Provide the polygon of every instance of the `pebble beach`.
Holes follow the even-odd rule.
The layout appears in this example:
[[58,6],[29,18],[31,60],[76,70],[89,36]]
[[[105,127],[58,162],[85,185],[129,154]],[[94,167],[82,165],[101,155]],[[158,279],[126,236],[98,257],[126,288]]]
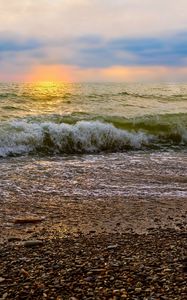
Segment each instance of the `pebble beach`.
[[[16,197],[10,206],[4,204],[0,211],[8,209],[10,226],[6,226],[1,214],[1,224],[0,263],[0,293],[1,299],[53,299],[57,300],[64,299],[76,300],[80,299],[165,299],[178,300],[186,299],[186,275],[187,271],[186,248],[187,244],[186,233],[186,202],[182,201],[178,204],[179,199],[166,201],[150,202],[144,202],[140,199],[133,199],[129,202],[122,199],[83,200],[77,199],[64,199],[62,206],[62,198],[54,196],[52,200],[53,205],[48,205],[50,198],[38,198],[37,205],[35,201],[28,207]],[[21,206],[21,214],[14,211],[20,211]],[[151,209],[152,214],[148,215]]]
[[186,84],[162,84],[156,85],[120,84],[53,84],[49,85],[29,84],[0,84],[0,279],[0,300],[116,300],[122,299],[133,300],[186,300],[187,248],[187,157],[186,149],[187,141],[187,111],[186,106],[187,88]]

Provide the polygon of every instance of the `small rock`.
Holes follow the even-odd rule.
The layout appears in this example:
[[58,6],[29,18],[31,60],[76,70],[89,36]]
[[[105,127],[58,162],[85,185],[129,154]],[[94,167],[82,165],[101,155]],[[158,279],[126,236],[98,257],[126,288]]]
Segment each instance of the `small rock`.
[[86,274],[91,275],[93,273],[99,273],[107,271],[105,269],[101,269],[97,268],[99,269],[92,269]]
[[116,290],[118,289],[114,290],[113,289],[113,294],[116,295],[120,295],[121,291],[120,293],[120,290]]
[[135,292],[138,293],[140,293],[142,290],[142,288],[138,287],[136,289],[135,287]]
[[107,246],[107,248],[108,250],[115,249],[119,246],[116,244],[115,245],[111,245]]
[[40,240],[27,240],[29,241],[25,241],[23,244],[23,246],[28,247],[39,246],[43,245],[43,242]]
[[94,277],[88,276],[90,277],[86,277],[85,280],[85,281],[90,282],[94,280]]
[[129,296],[127,294],[123,294],[120,296],[121,299],[125,299]]
[[141,288],[142,287],[142,283],[140,282],[139,281],[136,285],[136,288]]
[[22,268],[20,272],[22,272],[20,273],[24,275],[24,277],[29,277],[29,273],[25,270]]
[[3,300],[7,298],[8,294],[9,293],[5,292],[2,297]]
[[61,267],[61,265],[59,264],[55,264],[54,266],[53,264],[53,269],[56,270],[60,269]]

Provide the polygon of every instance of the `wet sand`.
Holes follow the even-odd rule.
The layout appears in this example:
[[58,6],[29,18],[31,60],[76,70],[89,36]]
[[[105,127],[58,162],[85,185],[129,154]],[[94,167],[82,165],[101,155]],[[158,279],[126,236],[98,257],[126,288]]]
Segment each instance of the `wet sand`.
[[[115,154],[61,157],[29,157],[5,159],[1,161],[0,187],[0,224],[1,228],[0,239],[6,239],[13,234],[27,238],[40,234],[43,227],[49,235],[54,236],[77,232],[87,233],[91,231],[112,233],[118,231],[125,232],[146,233],[149,228],[182,230],[186,230],[187,194],[187,157],[185,152],[136,153],[119,153]],[[42,222],[26,226],[13,223],[15,218],[33,217],[42,218]]]
[[[11,201],[4,201],[1,205],[0,211],[1,225],[0,237],[1,241],[6,240],[12,236],[20,237],[24,239],[35,237],[43,238],[48,237],[62,237],[67,234],[81,233],[86,234],[92,231],[99,233],[133,232],[140,234],[146,233],[152,229],[173,229],[179,231],[185,231],[187,227],[187,199],[149,199],[140,199],[133,197],[124,199],[119,197],[115,197],[108,199],[77,199],[79,198],[70,199],[67,197],[63,198],[58,196],[37,196],[32,198],[32,202],[29,197],[29,201],[23,197],[13,197]],[[33,223],[26,222],[27,218],[38,218],[40,222]],[[22,223],[16,222],[19,218],[26,221]],[[41,234],[44,230],[45,235]]]

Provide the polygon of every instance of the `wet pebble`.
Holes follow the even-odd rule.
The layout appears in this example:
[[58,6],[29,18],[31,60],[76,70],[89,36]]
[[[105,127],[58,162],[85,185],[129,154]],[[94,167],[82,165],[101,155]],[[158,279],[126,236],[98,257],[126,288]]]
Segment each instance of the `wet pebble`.
[[43,241],[39,240],[28,240],[24,242],[23,241],[23,246],[26,247],[43,246],[41,245],[43,245]]

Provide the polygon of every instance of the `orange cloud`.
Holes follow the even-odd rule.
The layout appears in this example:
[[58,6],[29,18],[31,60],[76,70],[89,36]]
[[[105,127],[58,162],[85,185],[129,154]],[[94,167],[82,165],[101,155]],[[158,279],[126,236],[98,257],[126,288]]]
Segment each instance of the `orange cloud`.
[[[75,66],[69,65],[48,65],[46,66],[40,65],[32,68],[28,73],[17,74],[12,80],[30,82],[44,82],[48,81],[57,82],[152,82],[185,81],[187,76],[187,67],[177,67],[155,66],[133,66],[128,67],[122,66],[113,66],[105,68],[82,68]],[[0,78],[1,81],[1,75]]]
[[116,82],[158,82],[181,81],[185,81],[187,74],[187,67],[177,67],[155,66],[133,66],[128,67],[122,66],[113,66],[106,68],[99,68],[81,69],[77,69],[74,75],[74,79],[78,77],[80,81],[93,81],[97,82],[101,81]]

